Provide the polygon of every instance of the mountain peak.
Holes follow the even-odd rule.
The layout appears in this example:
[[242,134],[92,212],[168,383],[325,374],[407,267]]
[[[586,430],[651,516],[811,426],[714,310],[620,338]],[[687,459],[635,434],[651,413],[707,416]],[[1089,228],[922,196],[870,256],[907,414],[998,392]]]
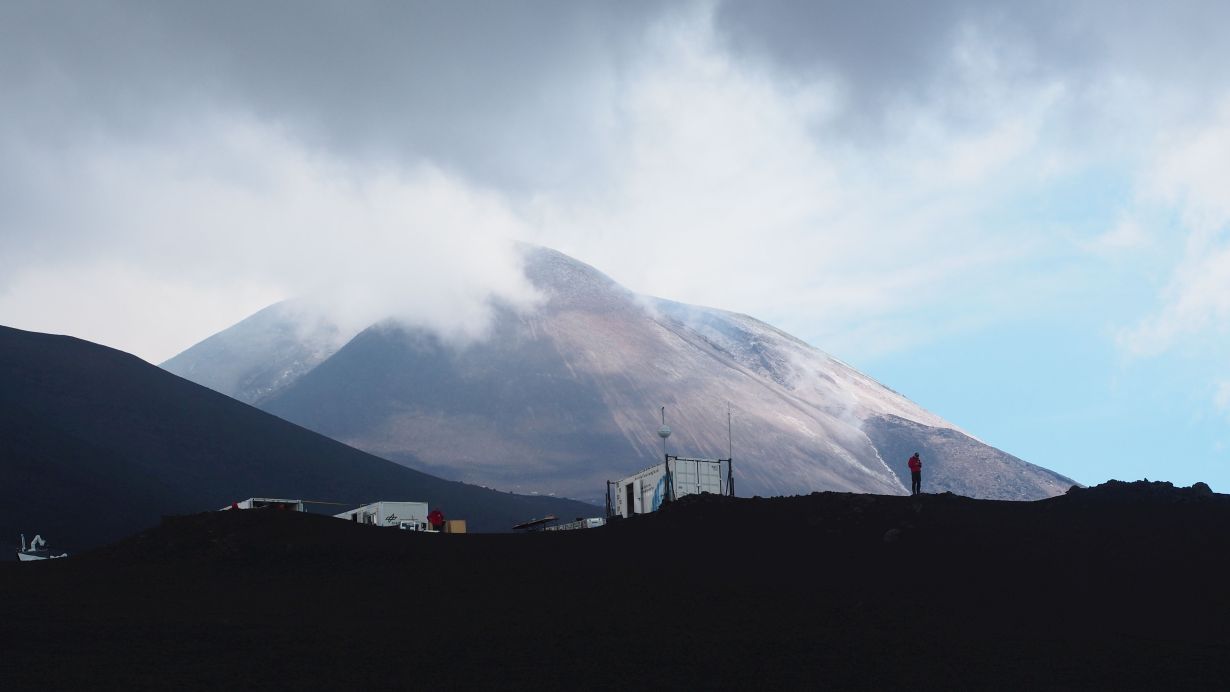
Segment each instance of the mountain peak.
[[591,265],[549,248],[523,243],[520,247],[523,259],[525,275],[536,288],[546,294],[549,303],[557,305],[604,304],[609,305],[613,302],[631,300],[635,295]]

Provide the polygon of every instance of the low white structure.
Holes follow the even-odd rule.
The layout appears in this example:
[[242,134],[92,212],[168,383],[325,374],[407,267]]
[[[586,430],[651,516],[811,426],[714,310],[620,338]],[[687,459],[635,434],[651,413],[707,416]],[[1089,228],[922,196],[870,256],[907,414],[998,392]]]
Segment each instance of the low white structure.
[[303,501],[298,499],[270,498],[250,498],[237,502],[232,505],[221,508],[221,511],[236,509],[249,509],[270,508],[301,512],[304,511]]
[[424,531],[428,530],[427,518],[429,509],[427,502],[379,501],[334,515],[337,518],[346,519],[361,523],[383,526],[398,527],[402,529]]
[[611,516],[618,515],[624,517],[656,511],[666,501],[688,495],[702,493],[727,494],[727,475],[723,473],[723,464],[730,464],[728,459],[696,459],[667,456],[665,464],[659,464],[618,481],[608,482],[608,511]]
[[591,518],[580,518],[568,523],[545,527],[543,530],[548,531],[578,530],[580,529],[595,528],[603,526],[606,522],[605,518],[599,517]]

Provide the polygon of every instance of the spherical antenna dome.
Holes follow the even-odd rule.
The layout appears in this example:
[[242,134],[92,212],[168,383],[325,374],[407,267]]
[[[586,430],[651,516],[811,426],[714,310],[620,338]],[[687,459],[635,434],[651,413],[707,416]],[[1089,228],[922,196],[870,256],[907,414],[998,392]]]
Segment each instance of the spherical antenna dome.
[[671,434],[671,430],[668,426],[664,425],[657,430],[659,436],[664,439],[668,438]]

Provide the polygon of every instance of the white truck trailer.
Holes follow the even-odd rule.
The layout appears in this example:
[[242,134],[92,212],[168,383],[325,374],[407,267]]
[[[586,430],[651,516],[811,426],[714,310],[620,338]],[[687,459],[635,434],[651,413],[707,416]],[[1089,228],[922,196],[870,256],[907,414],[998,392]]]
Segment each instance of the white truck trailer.
[[402,528],[408,530],[425,531],[429,529],[427,518],[429,510],[427,502],[387,501],[379,501],[334,515],[335,517],[372,525]]
[[246,510],[250,509],[269,508],[301,512],[304,512],[303,500],[295,499],[271,498],[249,498],[244,500],[235,502],[228,506],[221,508],[221,511],[236,509]]
[[656,511],[668,498],[675,499],[688,495],[701,493],[724,494],[728,491],[728,476],[723,473],[723,464],[730,464],[728,459],[697,459],[668,456],[665,461],[626,478],[608,483],[608,510],[610,514],[624,517]]
[[606,521],[604,517],[593,517],[591,518],[579,518],[571,522],[544,527],[543,531],[553,531],[576,530],[595,528],[605,525]]

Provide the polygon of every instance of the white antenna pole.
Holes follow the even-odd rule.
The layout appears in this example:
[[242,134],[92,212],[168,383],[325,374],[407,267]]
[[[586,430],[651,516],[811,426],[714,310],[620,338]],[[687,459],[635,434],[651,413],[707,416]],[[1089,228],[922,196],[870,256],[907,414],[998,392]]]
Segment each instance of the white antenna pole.
[[727,488],[727,493],[734,498],[733,458],[733,442],[731,418],[731,408],[729,400],[727,403],[728,423],[728,457],[727,461],[728,465]]
[[728,458],[733,458],[733,448],[731,428],[731,410],[729,402],[727,402],[728,424]]
[[[665,418],[665,408],[663,405],[661,408],[661,415],[662,427],[660,430],[666,429]],[[666,440],[668,435],[662,435],[664,458],[666,455],[667,450],[666,445]]]
[[659,436],[662,438],[663,445],[664,465],[663,469],[665,482],[665,501],[669,501],[673,500],[673,492],[671,475],[670,474],[669,457],[667,453],[666,440],[670,436],[671,432],[670,428],[665,424],[665,406],[661,407],[662,424],[658,431]]

